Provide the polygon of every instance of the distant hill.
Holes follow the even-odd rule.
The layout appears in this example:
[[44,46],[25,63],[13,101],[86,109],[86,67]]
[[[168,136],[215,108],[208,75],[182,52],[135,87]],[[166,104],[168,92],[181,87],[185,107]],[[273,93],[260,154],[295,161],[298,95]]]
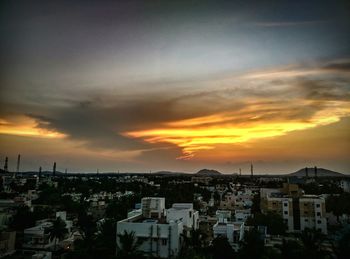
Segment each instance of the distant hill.
[[199,171],[194,175],[201,176],[218,176],[222,175],[221,173],[215,170],[209,169],[203,169]]
[[[340,177],[344,176],[344,174],[332,171],[327,169],[321,168],[317,168],[317,176],[320,177]],[[306,168],[302,168],[302,169],[288,175],[288,176],[305,177],[306,177]],[[307,168],[308,176],[310,177],[314,177],[315,175],[315,168],[313,167],[311,168]]]
[[151,174],[158,175],[163,175],[161,176],[167,175],[172,176],[176,175],[180,175],[185,174],[184,172],[180,172],[164,171],[156,171],[158,172],[154,172]]

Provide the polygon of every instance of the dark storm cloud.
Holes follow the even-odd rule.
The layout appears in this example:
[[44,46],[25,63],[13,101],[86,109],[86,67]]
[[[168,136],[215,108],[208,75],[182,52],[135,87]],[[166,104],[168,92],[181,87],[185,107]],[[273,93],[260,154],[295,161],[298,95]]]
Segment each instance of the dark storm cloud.
[[309,100],[330,101],[350,101],[350,90],[349,81],[345,84],[337,82],[332,82],[321,80],[303,80],[296,83],[296,89],[299,90],[302,95],[304,95],[305,99]]
[[324,67],[323,65],[323,69],[333,70],[335,71],[339,71],[350,72],[350,59],[348,59],[341,61],[331,62],[327,63]]

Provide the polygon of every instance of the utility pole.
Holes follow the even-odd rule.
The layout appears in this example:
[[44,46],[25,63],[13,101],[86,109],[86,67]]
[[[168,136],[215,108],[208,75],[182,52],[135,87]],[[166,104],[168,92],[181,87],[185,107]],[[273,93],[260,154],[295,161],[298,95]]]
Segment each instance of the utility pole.
[[253,178],[253,164],[251,162],[251,178]]
[[53,177],[57,176],[56,175],[56,162],[54,162],[53,167]]
[[20,162],[21,156],[19,153],[17,159],[17,164],[16,173],[19,173],[20,167]]
[[8,172],[8,157],[5,157],[4,171],[7,172]]

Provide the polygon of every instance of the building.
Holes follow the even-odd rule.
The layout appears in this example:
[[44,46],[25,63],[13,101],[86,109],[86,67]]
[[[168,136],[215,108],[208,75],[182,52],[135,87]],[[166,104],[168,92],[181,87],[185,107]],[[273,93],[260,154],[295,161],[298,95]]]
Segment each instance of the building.
[[193,229],[195,230],[199,228],[199,212],[193,209],[193,204],[191,203],[174,203],[171,208],[167,210],[166,219],[167,217],[167,222],[173,221],[180,220],[183,222],[184,229],[187,233],[185,234],[189,235],[191,230]]
[[325,200],[322,196],[314,195],[303,195],[300,190],[294,187],[285,187],[280,190],[267,191],[266,189],[261,191],[261,209],[263,213],[272,212],[279,214],[282,216],[288,228],[288,232],[298,232],[302,231],[306,228],[313,228],[321,230],[323,234],[327,234],[327,224],[325,204]]
[[208,185],[212,179],[212,177],[206,176],[193,176],[191,179],[192,182],[195,183],[200,183],[206,185]]
[[217,222],[216,223],[213,227],[213,237],[216,238],[222,236],[220,237],[225,237],[229,240],[228,241],[234,250],[235,248],[236,252],[239,248],[239,243],[244,237],[244,222],[232,222],[231,219],[231,211],[217,211],[216,214],[217,218]]
[[0,258],[9,256],[14,253],[15,253],[15,246],[16,232],[14,231],[8,232],[10,231],[5,231],[7,232],[1,232],[0,235]]
[[[36,222],[36,226],[30,228],[24,229],[24,233],[23,248],[30,250],[47,250],[45,251],[51,250],[54,246],[54,239],[50,239],[50,232],[54,224],[48,219],[44,219]],[[73,225],[72,221],[66,219],[66,211],[57,211],[56,214],[56,218],[60,217],[65,223],[69,235]]]
[[117,245],[120,246],[120,241],[118,235],[121,235],[126,232],[129,233],[133,233],[138,240],[142,242],[139,250],[149,256],[153,256],[163,258],[167,258],[176,257],[181,249],[182,241],[182,235],[191,228],[198,228],[198,212],[193,209],[193,204],[181,203],[175,204],[168,210],[165,209],[165,198],[151,197],[147,197],[141,199],[141,211],[136,210],[127,218],[118,222],[117,225]]
[[238,209],[236,210],[235,211],[235,221],[238,222],[245,222],[251,215],[251,209]]
[[45,250],[50,249],[54,244],[54,240],[50,240],[50,231],[53,225],[51,222],[44,222],[34,227],[33,227],[25,229],[24,231],[23,248],[25,249],[29,249],[38,250],[36,249]]
[[344,179],[340,181],[339,184],[340,188],[342,188],[344,192],[350,192],[350,180],[344,180]]

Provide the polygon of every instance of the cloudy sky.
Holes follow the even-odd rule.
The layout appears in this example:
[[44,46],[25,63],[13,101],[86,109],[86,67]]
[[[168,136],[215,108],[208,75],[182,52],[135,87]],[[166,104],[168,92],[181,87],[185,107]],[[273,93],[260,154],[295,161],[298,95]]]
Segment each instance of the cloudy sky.
[[190,1],[131,1],[1,1],[0,44],[0,158],[2,167],[5,155],[10,159],[9,169],[14,170],[17,154],[22,154],[22,170],[51,169],[54,160],[59,170],[75,172],[96,172],[97,168],[101,171],[142,172],[165,170],[193,172],[203,168],[214,168],[225,173],[248,172],[252,161],[257,173],[289,173],[306,166],[318,166],[345,173],[350,173],[350,18],[348,1]]

